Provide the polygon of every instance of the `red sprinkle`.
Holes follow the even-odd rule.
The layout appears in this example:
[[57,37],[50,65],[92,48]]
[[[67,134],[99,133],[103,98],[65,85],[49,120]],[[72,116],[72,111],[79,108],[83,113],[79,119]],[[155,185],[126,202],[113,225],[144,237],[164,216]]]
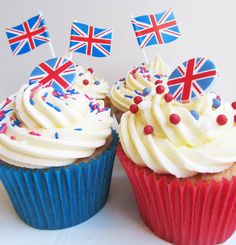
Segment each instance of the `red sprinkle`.
[[236,115],[234,115],[234,123],[236,123]]
[[0,118],[4,116],[5,114],[4,110],[0,110]]
[[32,135],[36,136],[40,136],[42,135],[33,131],[30,131],[29,134]]
[[225,125],[226,124],[228,120],[226,116],[222,114],[220,115],[216,118],[217,123],[221,126]]
[[85,86],[89,84],[89,82],[86,78],[85,80],[84,78],[83,83]]
[[218,94],[216,97],[216,99],[221,100],[221,98]]
[[93,72],[93,68],[89,68],[86,70],[92,74]]
[[162,82],[162,80],[157,80],[156,82],[155,80],[155,85],[161,84]]
[[134,103],[137,104],[141,103],[142,101],[142,97],[140,96],[135,96],[134,99]]
[[130,112],[133,113],[137,113],[139,109],[137,105],[136,104],[132,104],[130,107]]
[[156,93],[158,94],[162,94],[165,90],[164,86],[160,85],[156,87]]
[[171,102],[173,99],[173,98],[172,94],[168,93],[164,95],[164,98],[167,103]]
[[146,135],[152,134],[154,130],[154,129],[151,125],[147,125],[143,128],[145,129],[143,130]]
[[11,140],[15,140],[16,139],[15,136],[11,136],[10,138]]
[[180,116],[176,114],[172,114],[169,116],[169,120],[172,124],[177,125],[181,120]]
[[231,105],[232,107],[232,108],[236,110],[236,101],[235,101],[234,102],[233,101]]

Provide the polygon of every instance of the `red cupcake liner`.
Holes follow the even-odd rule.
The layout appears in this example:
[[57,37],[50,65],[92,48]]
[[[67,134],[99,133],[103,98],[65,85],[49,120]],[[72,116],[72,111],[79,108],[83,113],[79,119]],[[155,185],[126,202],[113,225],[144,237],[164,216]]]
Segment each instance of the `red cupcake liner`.
[[121,146],[118,147],[117,154],[132,186],[142,219],[145,223],[156,235],[165,240],[177,245],[211,245],[221,243],[228,239],[234,232],[236,228],[236,176],[229,180],[223,179],[219,182],[212,180],[208,183],[204,181],[200,181],[194,185],[189,179],[180,182],[178,178],[173,178],[173,176],[163,175],[159,175],[145,167],[141,167],[133,163],[125,154]]

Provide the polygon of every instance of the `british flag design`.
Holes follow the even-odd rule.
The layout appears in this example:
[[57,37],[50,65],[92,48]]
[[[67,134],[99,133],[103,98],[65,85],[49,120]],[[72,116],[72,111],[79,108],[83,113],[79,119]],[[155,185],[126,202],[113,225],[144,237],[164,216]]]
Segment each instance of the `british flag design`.
[[14,55],[20,55],[28,52],[32,50],[41,45],[50,41],[50,37],[48,31],[43,15],[41,13],[25,21],[21,24],[11,28],[5,28],[7,37],[10,45],[10,47]]
[[215,66],[213,62],[205,58],[192,58],[185,62],[180,66],[179,66],[173,71],[169,77],[167,84],[169,89],[169,93],[173,94],[174,99],[181,102],[187,102],[192,101],[210,90],[214,82],[217,75],[217,71]]
[[39,64],[32,72],[30,78],[30,83],[39,83],[40,85],[44,85],[51,86],[56,90],[58,91],[65,90],[72,85],[75,80],[76,76],[76,67],[74,63],[66,58],[58,57],[46,61]]
[[111,52],[112,34],[112,29],[104,29],[91,26],[81,23],[74,21],[71,28],[70,46],[69,51],[72,52],[77,52],[85,54],[96,57],[104,57],[109,56]]
[[141,48],[152,45],[168,43],[173,41],[180,37],[181,35],[175,18],[172,9],[169,9],[169,10],[156,14],[145,15],[131,18],[131,20],[135,34],[137,38],[138,43]]

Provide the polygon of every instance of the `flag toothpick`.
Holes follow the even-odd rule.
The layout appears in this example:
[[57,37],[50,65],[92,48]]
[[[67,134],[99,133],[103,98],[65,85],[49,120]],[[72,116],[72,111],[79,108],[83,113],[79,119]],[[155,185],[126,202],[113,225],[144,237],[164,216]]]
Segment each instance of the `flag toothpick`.
[[138,16],[137,17],[131,16],[131,21],[137,40],[140,47],[143,51],[143,54],[147,64],[148,60],[144,48],[148,46],[155,45],[164,44],[175,40],[180,37],[180,33],[172,9],[168,10],[160,13]]

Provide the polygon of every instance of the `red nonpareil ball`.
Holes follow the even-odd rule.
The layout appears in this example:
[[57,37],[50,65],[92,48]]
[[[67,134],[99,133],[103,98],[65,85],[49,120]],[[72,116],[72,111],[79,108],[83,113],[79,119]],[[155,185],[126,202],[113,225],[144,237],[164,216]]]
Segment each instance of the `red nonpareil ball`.
[[180,116],[176,114],[172,114],[169,116],[169,120],[171,124],[177,125],[181,120]]
[[156,87],[156,93],[158,94],[162,94],[165,90],[164,86],[160,85]]
[[135,96],[134,99],[134,103],[137,104],[141,103],[142,101],[142,97],[140,96]]
[[216,120],[219,125],[222,126],[226,124],[228,120],[226,116],[222,114],[218,116],[217,116]]
[[89,68],[86,70],[92,74],[93,72],[93,68]]
[[83,83],[85,86],[89,84],[89,82],[86,78],[85,80],[84,78]]
[[132,104],[130,107],[130,112],[133,113],[137,113],[139,109],[137,105],[136,104]]
[[164,98],[167,103],[171,102],[173,99],[173,98],[172,94],[168,93],[164,95]]
[[151,125],[146,125],[144,128],[144,134],[148,135],[153,133],[154,129]]
[[232,107],[232,108],[236,110],[236,101],[235,101],[234,102],[233,101],[231,105]]

